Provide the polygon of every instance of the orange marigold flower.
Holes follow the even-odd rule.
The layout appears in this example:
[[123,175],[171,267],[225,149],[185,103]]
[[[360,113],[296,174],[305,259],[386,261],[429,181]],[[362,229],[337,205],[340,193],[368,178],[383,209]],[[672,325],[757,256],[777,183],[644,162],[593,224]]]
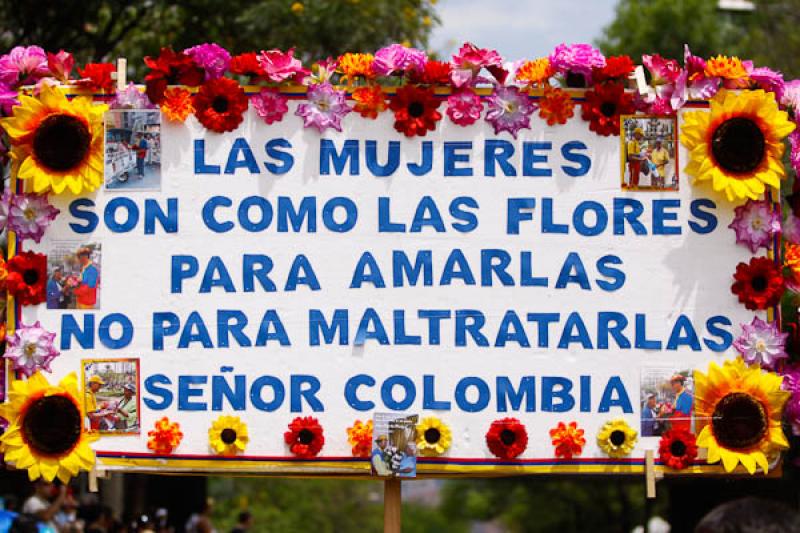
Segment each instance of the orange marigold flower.
[[191,93],[188,90],[178,87],[167,89],[164,94],[164,98],[161,104],[161,109],[165,116],[171,121],[184,122],[188,116],[194,112]]
[[183,433],[181,432],[179,423],[170,421],[167,417],[163,417],[155,423],[155,429],[148,432],[148,438],[147,448],[158,454],[170,454],[180,443],[183,437]]
[[6,284],[9,272],[6,261],[0,255],[0,291],[6,291]]
[[345,78],[351,82],[357,77],[360,76],[367,78],[373,78],[375,74],[372,69],[372,65],[374,58],[373,54],[365,53],[345,53],[339,57],[339,66],[338,70],[343,73]]
[[354,110],[366,118],[375,119],[377,115],[387,109],[387,104],[386,97],[380,86],[372,86],[370,87],[362,87],[355,90],[352,96],[355,101]]
[[356,420],[352,427],[347,428],[348,441],[352,448],[352,456],[366,458],[370,456],[372,445],[373,421],[369,420],[365,422],[361,422],[360,420]]
[[577,427],[577,423],[573,421],[567,425],[563,422],[559,422],[557,427],[550,430],[550,434],[555,451],[555,457],[569,459],[576,455],[580,455],[585,444],[584,430]]
[[749,76],[741,60],[735,56],[731,57],[720,55],[709,59],[706,64],[705,72],[708,77],[718,77],[735,80],[746,80]]
[[517,80],[525,82],[531,85],[537,85],[545,83],[555,72],[550,63],[549,59],[547,57],[527,61],[521,65],[517,72],[516,76]]
[[569,118],[573,117],[575,104],[568,93],[562,89],[553,87],[548,85],[544,87],[544,92],[542,98],[539,103],[539,115],[542,119],[546,120],[548,125],[552,126],[556,124],[565,124]]
[[4,342],[6,341],[7,333],[7,325],[4,321],[3,323],[0,323],[0,342]]

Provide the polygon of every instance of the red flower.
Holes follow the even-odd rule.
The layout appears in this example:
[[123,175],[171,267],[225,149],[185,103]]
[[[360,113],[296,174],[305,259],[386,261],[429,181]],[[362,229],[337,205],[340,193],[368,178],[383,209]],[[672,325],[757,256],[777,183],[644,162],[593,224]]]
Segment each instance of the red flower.
[[308,416],[309,417],[296,417],[289,425],[289,431],[284,432],[284,437],[285,443],[289,446],[289,450],[295,455],[302,458],[309,458],[318,455],[323,446],[325,441],[322,428],[316,418]]
[[737,266],[734,275],[734,282],[731,288],[732,293],[737,295],[739,300],[748,310],[763,310],[778,304],[784,291],[785,285],[784,279],[780,270],[771,259],[764,257],[755,257],[750,260],[749,264],[740,262]]
[[495,456],[504,459],[512,459],[524,452],[527,446],[528,436],[525,427],[520,421],[515,418],[506,418],[493,421],[486,435],[486,442],[489,449]]
[[633,113],[635,109],[631,94],[625,93],[623,85],[619,83],[607,82],[596,86],[594,90],[590,90],[585,93],[585,100],[582,105],[582,119],[590,122],[590,130],[604,136],[620,135],[620,115]]
[[230,64],[230,70],[233,74],[251,77],[251,80],[265,77],[266,73],[259,63],[256,52],[248,52],[233,57]]
[[606,65],[602,69],[594,68],[592,77],[595,82],[600,82],[608,80],[617,80],[621,78],[625,78],[634,71],[635,66],[630,57],[626,55],[620,56],[613,56],[606,58]]
[[408,137],[412,137],[417,135],[424,136],[428,130],[433,131],[436,127],[436,123],[443,117],[437,110],[440,103],[431,89],[424,88],[413,85],[406,85],[398,89],[396,94],[391,98],[389,107],[394,113],[395,119],[394,128]]
[[248,99],[238,82],[229,78],[221,78],[206,81],[200,88],[194,97],[193,102],[196,118],[208,129],[220,133],[234,130],[243,120],[243,116],[248,107]]
[[44,302],[46,298],[45,286],[47,278],[47,259],[45,255],[32,252],[21,252],[7,262],[8,274],[6,281],[8,291],[21,305],[34,305]]
[[696,457],[698,452],[695,435],[686,430],[676,429],[672,429],[663,434],[659,444],[659,460],[666,466],[675,469],[683,469],[691,465]]
[[115,82],[110,75],[116,71],[116,66],[112,63],[87,63],[83,69],[78,69],[80,75],[83,79],[79,80],[79,84],[94,90],[104,91],[109,92],[113,90]]
[[189,86],[198,86],[204,81],[205,71],[193,61],[191,57],[181,52],[175,52],[170,48],[161,48],[160,54],[156,59],[149,56],[144,58],[145,65],[152,70],[145,77],[146,93],[153,103],[160,104],[163,99],[164,92],[169,85],[181,84]]
[[430,60],[425,63],[423,70],[412,69],[408,74],[409,79],[413,83],[433,85],[448,85],[450,82],[450,74],[453,66],[448,62]]

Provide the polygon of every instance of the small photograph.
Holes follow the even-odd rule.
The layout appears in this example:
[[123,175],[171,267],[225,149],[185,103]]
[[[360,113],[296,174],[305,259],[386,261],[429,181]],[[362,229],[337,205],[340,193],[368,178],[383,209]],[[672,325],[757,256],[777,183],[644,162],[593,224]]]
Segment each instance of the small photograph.
[[51,243],[47,256],[48,264],[48,278],[46,286],[46,303],[48,309],[92,310],[100,308],[101,270],[101,244],[97,242],[88,242],[77,240],[58,240]]
[[677,191],[679,186],[677,152],[677,117],[653,116],[623,116],[621,124],[622,162],[621,176],[622,188],[628,190],[666,190]]
[[375,413],[373,419],[373,446],[371,456],[372,474],[378,476],[385,477],[416,478],[416,460],[417,456],[416,441],[416,427],[419,415],[406,415],[394,413]]
[[115,110],[105,113],[105,190],[161,190],[161,113],[157,110]]
[[666,367],[646,367],[642,369],[641,382],[641,437],[656,437],[660,436],[669,429],[680,429],[692,432],[694,424],[693,417],[693,369]]
[[138,435],[140,431],[139,414],[139,358],[125,358],[123,359],[92,359],[82,360],[82,378],[85,395],[85,410],[86,416],[84,422],[86,429],[99,432],[120,435]]

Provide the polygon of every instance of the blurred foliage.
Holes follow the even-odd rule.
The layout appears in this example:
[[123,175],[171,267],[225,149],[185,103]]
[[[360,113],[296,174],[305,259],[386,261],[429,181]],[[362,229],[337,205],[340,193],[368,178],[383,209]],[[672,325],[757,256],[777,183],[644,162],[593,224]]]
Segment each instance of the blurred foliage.
[[254,50],[297,47],[297,53],[305,60],[336,56],[347,51],[371,51],[396,41],[425,48],[432,28],[439,22],[435,9],[435,0],[308,0],[295,2],[284,0],[143,0],[121,1],[97,0],[48,0],[36,2],[0,0],[0,47],[5,49],[18,45],[37,44],[49,51],[67,50],[73,52],[81,64],[90,61],[111,61],[118,56],[127,57],[131,71],[139,77],[143,70],[142,59],[145,55],[157,55],[160,47],[169,45],[181,49],[204,42],[217,42],[235,53]]
[[[627,533],[645,521],[645,511],[644,483],[641,479],[627,478],[600,478],[566,479],[562,477],[531,476],[510,478],[456,481],[447,482],[444,489],[442,511],[447,516],[460,516],[472,520],[497,522],[512,533],[529,533],[557,531],[563,533],[583,531],[592,531],[596,533]],[[666,512],[666,494],[662,490],[651,511],[655,515],[664,516]]]
[[719,9],[717,0],[620,0],[616,8],[615,19],[604,30],[596,44],[607,54],[627,54],[638,58],[643,54],[658,53],[666,57],[682,60],[684,43],[689,44],[694,54],[706,57],[719,54],[734,55],[753,60],[757,66],[766,66],[782,71],[787,79],[800,78],[800,0],[754,0],[755,9],[751,11],[728,11]]
[[[310,531],[316,533],[350,532],[377,533],[383,531],[382,482],[375,481],[317,479],[241,478],[209,478],[209,495],[215,499],[214,524],[219,532],[231,531],[240,512],[247,509],[254,517],[253,531],[263,532]],[[461,515],[445,516],[434,507],[416,503],[403,502],[403,533],[440,533],[444,531],[455,533],[468,531]]]

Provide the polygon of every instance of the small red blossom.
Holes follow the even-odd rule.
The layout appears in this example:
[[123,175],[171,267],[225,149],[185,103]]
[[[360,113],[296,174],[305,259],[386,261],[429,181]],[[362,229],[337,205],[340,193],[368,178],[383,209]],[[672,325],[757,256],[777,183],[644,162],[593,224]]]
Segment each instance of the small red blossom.
[[428,60],[425,64],[423,70],[413,69],[408,72],[409,80],[413,83],[431,85],[449,85],[452,66],[449,62],[445,62],[433,60]]
[[661,438],[659,445],[659,459],[665,466],[675,469],[684,469],[691,465],[698,453],[695,435],[686,430],[678,429],[673,429],[664,433]]
[[503,459],[511,459],[515,458],[524,452],[527,446],[528,438],[526,427],[515,418],[504,418],[502,419],[493,421],[485,437],[487,445],[490,451],[496,456]]
[[785,280],[779,268],[771,259],[764,257],[754,257],[747,263],[740,262],[737,266],[734,275],[734,282],[731,288],[732,293],[738,296],[739,302],[743,303],[748,310],[763,310],[778,304],[785,289]]
[[608,80],[618,80],[627,78],[629,74],[633,72],[635,68],[635,64],[629,56],[625,55],[619,56],[611,56],[606,58],[606,65],[602,68],[593,70],[593,79],[596,83]]
[[323,429],[316,418],[308,416],[306,417],[297,417],[288,425],[289,431],[284,432],[284,441],[289,447],[290,452],[296,456],[302,458],[308,458],[317,456],[321,450],[325,441],[323,433]]
[[87,63],[83,69],[79,68],[78,70],[82,79],[78,81],[79,84],[92,90],[109,92],[113,90],[115,82],[111,76],[116,70],[116,66],[112,63]]
[[394,112],[395,119],[394,128],[408,137],[423,136],[429,131],[435,130],[437,122],[443,117],[437,109],[441,103],[435,96],[433,90],[413,85],[406,85],[398,89],[396,94],[390,100],[389,108]]
[[252,80],[265,77],[266,73],[259,63],[257,54],[254,52],[248,52],[232,57],[229,69],[233,74],[247,76]]
[[589,128],[601,136],[620,135],[620,115],[633,113],[635,109],[632,95],[625,92],[623,85],[619,83],[607,82],[596,86],[594,90],[588,90],[585,95],[585,100],[582,105],[582,118],[590,123]]
[[195,95],[193,99],[193,105],[197,119],[209,130],[220,133],[234,130],[243,120],[244,114],[248,107],[248,98],[237,81],[225,77],[206,81]]
[[22,305],[34,305],[44,302],[46,298],[45,286],[47,279],[47,259],[45,255],[28,251],[20,253],[8,260],[7,264],[8,274],[6,280],[7,291]]
[[169,85],[181,84],[194,87],[200,85],[206,76],[203,68],[196,64],[192,58],[183,52],[176,52],[170,48],[165,47],[161,49],[160,55],[155,58],[148,56],[144,58],[145,65],[152,70],[145,77],[146,93],[152,102],[159,105],[163,99],[164,92]]

